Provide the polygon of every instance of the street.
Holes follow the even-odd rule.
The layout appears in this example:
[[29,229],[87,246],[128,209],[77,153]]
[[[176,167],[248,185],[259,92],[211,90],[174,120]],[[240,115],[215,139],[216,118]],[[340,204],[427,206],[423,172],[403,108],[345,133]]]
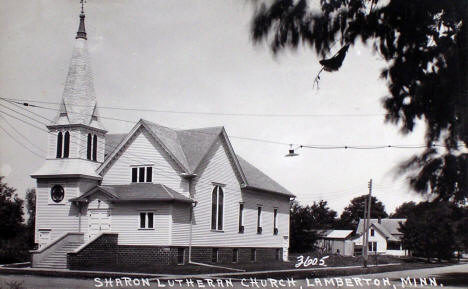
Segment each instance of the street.
[[[183,278],[178,282],[150,280],[149,287],[145,280],[125,278],[125,274],[122,274],[122,278],[113,278],[106,281],[105,278],[94,279],[62,278],[26,275],[0,275],[1,284],[0,288],[8,288],[49,289],[58,288],[62,289],[87,288],[160,288],[164,286],[167,288],[240,288],[300,288],[304,289],[317,287],[324,288],[358,287],[365,288],[390,288],[394,289],[403,288],[423,288],[436,287],[434,281],[437,283],[437,287],[452,288],[468,288],[468,264],[457,265],[444,267],[393,272],[354,276],[350,276],[326,278],[318,278],[316,279],[312,276],[306,280],[294,280],[293,284],[290,280],[270,280],[262,282],[259,280],[254,280],[247,279],[242,282],[233,280],[231,285],[227,282],[215,279],[195,280]],[[21,285],[21,287],[14,287],[14,285]]]

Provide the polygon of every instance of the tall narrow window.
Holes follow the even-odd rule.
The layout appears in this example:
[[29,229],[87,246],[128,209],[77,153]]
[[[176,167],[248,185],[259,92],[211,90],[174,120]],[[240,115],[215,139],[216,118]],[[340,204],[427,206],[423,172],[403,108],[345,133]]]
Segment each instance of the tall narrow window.
[[146,213],[140,213],[140,228],[146,228]]
[[261,221],[262,207],[260,206],[258,206],[257,211],[257,233],[260,234],[262,233],[262,226]]
[[132,182],[135,183],[137,182],[137,176],[138,168],[134,167],[133,169],[132,167]]
[[90,160],[91,160],[91,156],[92,144],[92,137],[90,133],[87,136],[87,159]]
[[273,224],[273,234],[276,235],[278,234],[277,220],[278,210],[277,208],[274,208],[274,214],[273,219],[274,217]]
[[375,234],[375,233],[374,229],[371,229],[370,234],[372,236],[376,235]]
[[212,212],[211,225],[211,229],[216,230],[222,230],[223,228],[223,206],[224,196],[222,188],[219,186],[215,186],[212,193]]
[[139,170],[139,180],[137,181],[141,182],[144,182],[145,180],[145,167],[140,167]]
[[57,158],[61,158],[62,156],[63,137],[63,136],[62,132],[59,132],[57,136],[57,149],[56,156]]
[[244,205],[245,204],[241,203],[239,205],[239,233],[244,233],[244,226],[243,219],[244,209]]
[[147,227],[150,228],[154,228],[154,223],[153,225],[154,217],[154,216],[152,212],[148,212],[150,213],[147,213],[148,224]]
[[215,187],[212,193],[212,209],[211,228],[212,230],[216,230],[217,226],[217,220],[216,216],[217,214],[217,187]]
[[64,158],[68,158],[69,156],[70,140],[70,133],[67,131],[66,130],[64,137],[64,151],[63,156]]
[[146,167],[146,182],[152,182],[152,167]]
[[223,191],[221,187],[219,187],[218,192],[218,230],[222,230],[223,228],[223,201],[224,197],[223,195]]
[[97,159],[97,135],[94,135],[93,138],[93,153],[92,160],[96,161]]

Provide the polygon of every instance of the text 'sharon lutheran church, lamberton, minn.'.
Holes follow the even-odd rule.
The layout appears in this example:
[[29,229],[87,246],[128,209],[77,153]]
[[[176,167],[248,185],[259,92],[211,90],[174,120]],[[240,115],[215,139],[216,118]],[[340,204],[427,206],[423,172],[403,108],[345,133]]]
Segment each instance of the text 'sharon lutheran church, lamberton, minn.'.
[[87,47],[87,36],[85,28],[85,16],[82,10],[74,48],[58,115],[48,127],[49,132],[47,154],[44,165],[31,175],[37,182],[37,193],[35,239],[39,246],[38,250],[32,252],[32,267],[81,269],[104,268],[109,265],[180,264],[195,262],[208,264],[262,262],[276,260],[287,260],[289,243],[289,207],[293,194],[236,154],[223,127],[214,127],[184,130],[176,130],[142,119],[126,134],[110,134],[101,123],[96,99]]

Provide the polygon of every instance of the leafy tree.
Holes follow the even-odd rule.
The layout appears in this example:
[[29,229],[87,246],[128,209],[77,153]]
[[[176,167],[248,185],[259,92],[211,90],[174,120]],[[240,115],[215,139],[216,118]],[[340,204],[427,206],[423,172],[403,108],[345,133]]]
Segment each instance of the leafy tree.
[[414,256],[419,256],[427,258],[428,262],[432,258],[445,259],[450,260],[453,256],[453,252],[457,249],[456,238],[456,233],[454,229],[455,221],[458,217],[458,208],[444,202],[437,204],[433,203],[423,202],[414,207],[413,212],[409,214],[406,224],[400,224],[400,230],[403,234],[402,241],[403,246],[411,251]]
[[3,177],[0,175],[0,220],[2,220],[0,223],[0,262],[1,264],[20,261],[25,261],[29,257],[27,241],[25,233],[25,228],[23,214],[23,200],[19,198],[15,193],[15,189],[3,182]]
[[28,189],[26,193],[26,205],[28,216],[27,224],[26,225],[27,231],[28,243],[31,248],[34,246],[35,222],[36,200],[36,190],[34,189]]
[[329,229],[333,228],[336,222],[337,212],[329,208],[327,201],[321,200],[318,202],[314,202],[310,207],[310,211],[312,219],[311,221],[311,225],[313,229]]
[[[413,131],[416,120],[421,119],[426,123],[426,148],[424,152],[411,158],[401,165],[401,173],[408,173],[411,186],[420,193],[433,193],[438,196],[437,200],[449,200],[462,203],[468,196],[468,153],[463,150],[468,144],[468,0],[320,0],[319,9],[310,9],[308,0],[256,0],[256,9],[253,19],[251,32],[254,43],[267,42],[274,53],[304,44],[324,58],[340,44],[342,48],[333,56],[319,61],[325,71],[337,71],[346,57],[346,52],[359,41],[372,45],[373,49],[387,62],[380,76],[388,81],[388,95],[384,97],[382,103],[387,112],[386,121],[399,126],[402,132],[406,134]],[[433,145],[441,142],[444,147]],[[316,83],[321,78],[317,74]]]
[[326,201],[321,200],[320,202],[315,202],[310,206],[302,206],[298,203],[294,202],[291,209],[290,221],[291,241],[290,243],[291,251],[300,253],[313,250],[318,237],[317,233],[313,230],[331,228],[335,222],[336,212],[330,209]]
[[[364,212],[366,200],[368,199],[368,195],[362,195],[351,200],[350,204],[346,207],[340,217],[339,223],[339,227],[346,229],[356,229],[358,224],[359,220],[364,217]],[[377,199],[376,197],[372,196],[371,199],[371,218],[384,218],[389,217],[385,210],[385,207],[382,202]]]
[[0,176],[0,220],[2,220],[0,223],[0,239],[7,240],[13,238],[19,234],[23,229],[22,222],[24,221],[23,216],[23,201],[15,193],[16,190],[3,182],[3,176]]
[[417,205],[415,202],[411,201],[409,202],[405,202],[395,209],[395,212],[390,215],[390,218],[408,218],[409,215],[413,213],[414,210]]

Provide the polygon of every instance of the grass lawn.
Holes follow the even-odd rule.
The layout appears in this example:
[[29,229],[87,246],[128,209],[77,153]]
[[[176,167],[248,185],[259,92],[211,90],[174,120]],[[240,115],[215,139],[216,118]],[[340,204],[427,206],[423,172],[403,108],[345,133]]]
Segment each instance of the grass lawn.
[[[280,272],[274,273],[270,272],[257,274],[253,277],[262,278],[281,278],[292,277],[296,278],[333,276],[359,274],[372,273],[391,271],[433,267],[447,265],[447,263],[443,264],[431,264],[418,261],[401,259],[397,257],[380,255],[375,258],[372,256],[369,260],[370,268],[342,268],[332,269],[333,267],[352,266],[362,266],[362,257],[331,255],[326,259],[326,263],[328,270],[304,271],[295,269],[297,255],[290,255],[290,262],[284,262],[276,261],[265,263],[229,264],[217,264],[221,266],[246,270],[246,272],[259,271],[284,270],[291,270],[294,272]],[[208,267],[190,264],[184,265],[163,265],[149,264],[138,266],[138,267],[122,264],[118,266],[109,266],[105,268],[88,268],[88,270],[93,270],[121,272],[131,272],[161,274],[193,275],[198,274],[221,273],[235,272],[227,269]],[[389,264],[392,263],[401,263],[401,265],[380,267],[370,267],[375,264]],[[301,266],[297,269],[305,269],[324,268],[323,266],[311,265],[307,267]],[[237,276],[234,278],[242,278],[242,276]],[[252,277],[246,274],[245,276]]]

